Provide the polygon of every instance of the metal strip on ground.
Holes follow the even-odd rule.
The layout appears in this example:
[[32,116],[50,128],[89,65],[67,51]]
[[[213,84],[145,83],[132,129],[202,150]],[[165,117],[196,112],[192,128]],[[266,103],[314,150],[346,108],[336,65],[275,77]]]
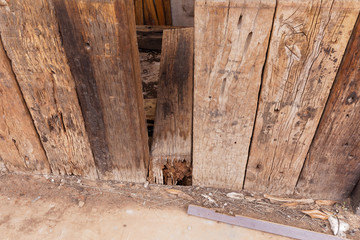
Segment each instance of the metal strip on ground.
[[212,220],[226,223],[250,229],[261,231],[269,233],[283,236],[301,240],[341,240],[342,238],[330,235],[314,232],[294,227],[279,224],[250,218],[241,216],[231,216],[218,213],[211,209],[204,208],[192,205],[189,205],[188,210],[188,214],[191,215],[208,219]]

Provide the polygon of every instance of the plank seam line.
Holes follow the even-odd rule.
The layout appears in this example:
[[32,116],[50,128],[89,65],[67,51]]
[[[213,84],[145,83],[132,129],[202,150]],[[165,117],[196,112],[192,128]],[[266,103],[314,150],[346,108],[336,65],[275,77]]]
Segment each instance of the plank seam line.
[[347,56],[348,52],[349,52],[350,46],[355,36],[356,32],[355,26],[360,20],[360,13],[359,13],[350,37],[345,50],[339,67],[338,68],[335,78],[331,87],[330,90],[326,103],[319,121],[315,132],[314,134],[306,156],[306,158],[303,165],[297,180],[293,193],[295,193],[296,188],[297,188],[305,166],[308,161],[310,154],[310,150],[312,149],[314,142],[316,136],[317,136],[319,129],[320,123],[323,121],[325,112],[328,107],[330,98],[335,86],[336,85],[338,81],[338,77],[340,70],[341,70],[344,63],[344,57]]
[[261,75],[261,79],[259,88],[258,93],[258,99],[255,114],[254,118],[254,122],[252,132],[248,149],[247,162],[246,160],[245,171],[244,176],[242,189],[244,189],[246,179],[246,175],[249,161],[252,144],[255,130],[257,116],[259,108],[259,105],[261,93],[263,82],[265,67],[267,63],[269,55],[269,52],[272,34],[274,26],[275,18],[277,9],[278,1],[279,0],[276,0],[275,5],[273,16],[272,23],[269,34],[270,34],[268,42],[268,45],[266,50],[265,59],[262,69]]
[[[23,93],[19,84],[18,79],[14,71],[12,62],[10,57],[9,56],[3,43],[3,41],[1,33],[0,34],[0,43],[2,47],[6,57],[9,63],[10,69],[11,69],[11,73],[14,77],[17,87],[19,90],[21,96],[21,100],[27,112],[31,119],[32,125],[35,131],[40,143],[42,149],[46,157],[46,161],[47,161],[49,167],[50,173],[51,174],[53,173],[48,157],[47,153],[44,147],[40,136],[35,124],[33,117],[25,100]],[[6,166],[4,167],[8,170]],[[26,161],[25,164],[27,167]],[[40,169],[35,169],[38,170]]]

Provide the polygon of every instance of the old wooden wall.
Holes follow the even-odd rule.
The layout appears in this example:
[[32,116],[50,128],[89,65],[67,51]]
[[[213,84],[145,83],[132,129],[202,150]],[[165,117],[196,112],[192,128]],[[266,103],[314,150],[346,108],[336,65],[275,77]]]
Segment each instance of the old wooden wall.
[[[193,1],[145,0],[16,0],[0,2],[0,113],[0,167],[10,171],[78,175],[94,178],[142,182],[147,179],[166,184],[186,184],[192,183],[198,185],[268,193],[279,195],[297,195],[318,198],[341,199],[348,196],[360,179],[359,138],[359,80],[360,24],[358,20],[360,4],[357,0],[197,0]],[[162,51],[160,67],[158,103],[162,106],[156,109],[154,140],[150,157],[141,87],[138,47],[136,39],[136,23],[156,25],[194,25],[194,28],[159,27],[155,28],[138,27],[139,47]],[[174,17],[180,15],[179,6],[183,7],[182,19]]]
[[[1,69],[1,97],[3,113],[1,120],[1,135],[3,140],[1,158],[7,168],[16,170],[27,169],[45,173],[77,175],[93,178],[109,179],[142,182],[146,180],[149,154],[145,124],[135,23],[134,5],[132,1],[48,0],[24,1],[3,2],[0,7],[0,28],[2,45],[0,49]],[[16,110],[10,108],[15,103]]]

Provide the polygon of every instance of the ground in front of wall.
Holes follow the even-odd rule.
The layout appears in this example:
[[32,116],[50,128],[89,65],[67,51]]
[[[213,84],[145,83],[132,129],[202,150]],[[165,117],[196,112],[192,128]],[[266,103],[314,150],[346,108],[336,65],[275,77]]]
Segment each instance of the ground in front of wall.
[[[228,214],[238,214],[321,232],[330,233],[329,225],[326,221],[310,218],[301,213],[301,209],[315,208],[317,206],[298,206],[294,208],[289,208],[274,204],[259,196],[242,193],[244,199],[235,199],[225,196],[230,191],[207,188],[176,186],[177,187],[102,181],[98,182],[72,177],[32,176],[27,175],[5,174],[0,176],[0,233],[1,239],[49,239],[53,240],[62,239],[84,239],[88,240],[97,239],[105,240],[110,239],[244,239],[254,240],[271,239],[281,240],[286,238],[194,217],[186,215],[186,209],[189,204],[207,207]],[[358,239],[360,219],[346,210],[343,205],[336,205],[326,210],[339,212],[351,226],[352,234],[349,238]]]

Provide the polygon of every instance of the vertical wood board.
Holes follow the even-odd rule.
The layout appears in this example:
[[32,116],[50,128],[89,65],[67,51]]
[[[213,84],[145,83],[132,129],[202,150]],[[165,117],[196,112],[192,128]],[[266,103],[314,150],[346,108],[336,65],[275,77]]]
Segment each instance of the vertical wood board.
[[136,37],[136,31],[133,5],[132,1],[121,1],[111,0],[103,2],[94,1],[64,0],[53,0],[61,30],[65,50],[68,57],[72,72],[76,82],[80,103],[82,107],[86,125],[100,178],[107,179],[138,182],[142,182],[146,179],[149,154],[145,122],[140,75],[140,65]]
[[[191,158],[192,122],[193,88],[193,49],[194,43],[193,32],[194,28],[184,28],[182,29],[176,29],[164,30],[163,37],[163,43],[158,88],[157,103],[154,132],[151,153],[151,173],[156,183],[163,184],[164,177],[169,180],[172,184],[176,184],[177,180],[182,179],[188,175],[191,176]],[[181,165],[184,165],[184,169],[174,168],[174,176],[163,176],[163,168],[168,164],[168,168],[176,166],[174,162]]]
[[360,103],[359,99],[360,91],[360,21],[358,19],[338,73],[322,118],[310,149],[306,159],[305,164],[297,185],[296,192],[301,195],[316,198],[341,200],[349,196],[360,178]]
[[172,0],[171,3],[171,12],[172,22],[173,26],[186,26],[190,27],[194,26],[194,10],[195,0]]
[[28,172],[40,174],[47,174],[51,172],[50,167],[43,148],[28,110],[17,83],[8,58],[0,40],[0,107],[0,162],[1,160],[8,171],[13,172]]
[[260,192],[265,192],[273,194],[292,194],[297,181],[310,145],[316,130],[350,35],[359,12],[359,2],[351,0],[318,0],[314,1],[306,0],[278,0],[267,62],[265,69],[255,127],[245,181],[245,189]]
[[72,174],[92,178],[97,178],[95,166],[77,97],[74,82],[63,50],[53,9],[47,1],[37,0],[14,0],[4,4],[0,8],[0,31],[4,47],[12,63],[12,67],[37,130],[47,155],[53,174]]
[[256,110],[262,70],[264,63],[275,7],[275,1],[216,1],[197,0],[195,6],[195,62],[193,135],[193,181],[195,185],[202,185],[221,188],[242,189],[245,170]]

